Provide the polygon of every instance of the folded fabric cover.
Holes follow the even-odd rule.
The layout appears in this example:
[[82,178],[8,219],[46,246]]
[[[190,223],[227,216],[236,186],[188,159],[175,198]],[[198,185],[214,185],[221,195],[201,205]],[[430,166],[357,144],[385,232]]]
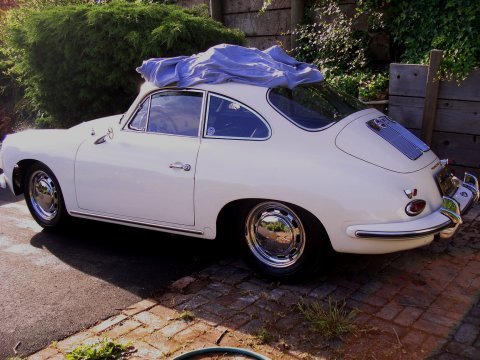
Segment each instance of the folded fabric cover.
[[278,46],[273,46],[263,52],[255,48],[248,48],[234,45],[222,44],[210,48],[205,52],[189,56],[181,56],[170,58],[155,58],[144,61],[142,65],[136,69],[146,80],[160,87],[176,83],[180,87],[185,87],[200,83],[219,84],[217,83],[234,82],[267,87],[284,87],[293,88],[299,84],[319,82],[324,79],[319,70],[313,65],[297,61],[288,55]]

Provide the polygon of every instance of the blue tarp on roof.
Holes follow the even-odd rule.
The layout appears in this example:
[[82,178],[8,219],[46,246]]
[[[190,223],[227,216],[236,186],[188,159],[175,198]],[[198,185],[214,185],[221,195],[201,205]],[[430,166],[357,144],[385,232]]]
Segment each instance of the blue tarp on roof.
[[170,58],[155,58],[144,61],[142,65],[136,69],[146,80],[160,87],[176,83],[180,87],[185,87],[200,83],[219,84],[217,83],[234,82],[267,87],[285,87],[292,88],[300,84],[320,82],[324,79],[319,70],[313,65],[297,61],[288,55],[278,46],[273,46],[263,52],[255,48],[248,48],[234,45],[222,44],[212,47],[205,52],[189,56],[182,56]]

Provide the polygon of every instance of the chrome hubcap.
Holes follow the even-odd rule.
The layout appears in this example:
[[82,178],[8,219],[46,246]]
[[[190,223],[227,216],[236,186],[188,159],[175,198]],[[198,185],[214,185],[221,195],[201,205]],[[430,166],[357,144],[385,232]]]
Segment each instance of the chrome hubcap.
[[289,208],[281,203],[271,202],[266,202],[258,205],[250,211],[247,217],[245,226],[246,238],[249,247],[255,257],[265,264],[272,267],[279,268],[283,268],[288,267],[296,263],[303,253],[305,246],[305,232],[302,224],[298,216]]
[[50,221],[56,216],[58,209],[58,193],[53,181],[49,176],[49,175],[42,171],[37,171],[31,175],[30,181],[29,195],[33,209],[40,218],[45,221]]

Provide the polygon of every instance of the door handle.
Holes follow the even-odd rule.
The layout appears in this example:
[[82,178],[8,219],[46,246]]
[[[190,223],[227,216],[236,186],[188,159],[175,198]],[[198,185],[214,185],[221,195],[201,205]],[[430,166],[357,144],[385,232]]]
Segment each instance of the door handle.
[[176,162],[169,165],[169,168],[179,169],[183,169],[185,171],[190,171],[191,169],[191,165],[182,163],[180,162]]

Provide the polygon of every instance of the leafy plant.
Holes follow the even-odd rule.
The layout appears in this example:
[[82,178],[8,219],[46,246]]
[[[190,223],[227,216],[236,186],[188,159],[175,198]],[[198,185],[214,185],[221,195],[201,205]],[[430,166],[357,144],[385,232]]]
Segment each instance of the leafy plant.
[[353,24],[356,18],[350,18],[342,12],[337,2],[333,0],[325,0],[317,3],[313,10],[321,15],[320,21],[316,23],[301,25],[295,30],[294,35],[298,37],[299,46],[293,50],[294,54],[299,58],[305,61],[315,64],[325,75],[329,76],[346,70],[349,72],[365,68],[367,61],[368,33],[365,31],[359,31],[354,29]]
[[299,302],[297,306],[300,311],[310,323],[313,330],[328,338],[339,337],[355,331],[357,327],[354,322],[356,312],[353,310],[347,310],[345,302],[338,303],[329,297],[326,309],[322,304],[315,302],[309,303]]
[[342,91],[359,98],[364,101],[376,100],[381,99],[385,99],[387,95],[386,92],[388,87],[389,77],[388,72],[374,73],[369,70],[364,71],[359,71],[352,74],[342,74],[332,75],[326,79],[327,81]]
[[260,344],[264,344],[268,343],[273,340],[273,335],[265,328],[260,328],[254,333],[255,337],[259,342]]
[[129,345],[124,345],[108,339],[104,337],[104,339],[89,345],[85,345],[79,346],[65,356],[67,360],[114,360],[121,359],[128,353],[130,349]]
[[[314,3],[312,10],[320,15],[320,20],[316,22],[299,26],[293,34],[298,37],[299,45],[292,51],[296,57],[301,60],[315,64],[325,76],[327,81],[349,94],[365,100],[370,100],[384,97],[388,86],[388,76],[384,72],[383,68],[378,69],[378,65],[372,59],[369,49],[372,32],[385,31],[384,13],[371,8],[364,11],[368,13],[368,29],[359,30],[355,25],[359,18],[365,14],[358,12],[352,17],[347,16],[341,9],[337,0],[321,0]],[[370,70],[375,65],[375,71]]]
[[184,310],[179,314],[178,319],[179,319],[183,320],[187,322],[193,321],[195,318],[195,314],[188,310]]
[[427,0],[419,1],[397,0],[387,0],[390,5],[390,32],[394,39],[394,43],[399,49],[401,62],[414,63],[424,63],[428,62],[429,51],[434,48],[444,50],[444,58],[441,68],[444,78],[463,78],[473,69],[480,66],[480,7],[477,0]]
[[[444,57],[441,67],[442,78],[461,80],[474,69],[480,67],[480,7],[476,0],[429,0],[421,1],[399,0],[356,0],[357,12],[352,18],[342,13],[338,0],[318,0],[313,2],[313,11],[319,14],[321,20],[298,27],[295,33],[299,37],[300,45],[292,51],[302,60],[315,63],[326,76],[327,80],[351,94],[366,100],[381,98],[389,85],[383,68],[373,61],[369,48],[372,33],[381,32],[389,34],[391,39],[391,61],[399,61],[407,63],[428,63],[430,49],[436,48],[444,51]],[[362,16],[368,16],[368,28],[362,31],[356,29],[355,23]]]

